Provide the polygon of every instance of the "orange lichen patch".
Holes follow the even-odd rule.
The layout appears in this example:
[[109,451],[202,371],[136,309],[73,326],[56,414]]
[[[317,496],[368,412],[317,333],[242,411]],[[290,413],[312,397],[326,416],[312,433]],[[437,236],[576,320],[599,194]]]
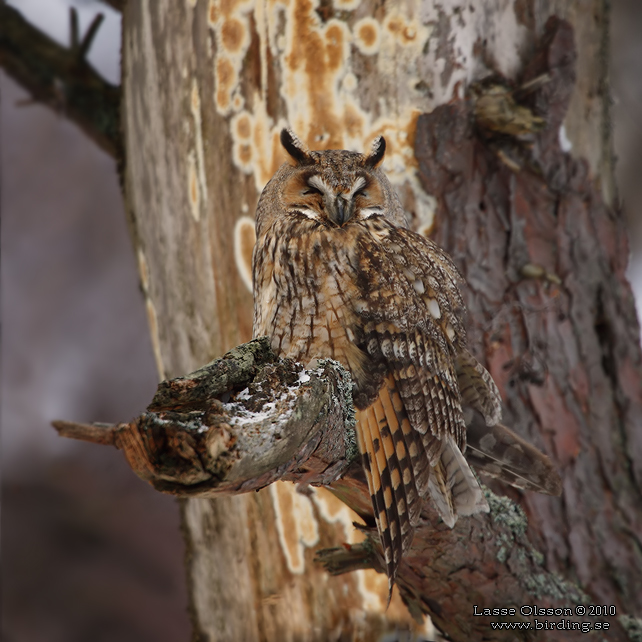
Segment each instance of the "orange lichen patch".
[[237,220],[234,231],[234,253],[237,269],[242,280],[250,292],[252,292],[252,255],[254,246],[256,241],[255,224],[254,219],[247,216],[243,216]]
[[[414,132],[420,101],[426,97],[414,88],[419,84],[417,64],[432,28],[423,26],[407,7],[404,13],[394,6],[384,18],[384,26],[370,16],[359,20],[351,31],[346,22],[332,19],[324,23],[317,12],[319,0],[270,0],[254,4],[253,23],[258,35],[261,77],[260,88],[252,95],[243,97],[246,112],[230,121],[235,163],[241,170],[253,174],[259,192],[285,159],[277,136],[284,125],[290,125],[303,141],[313,149],[344,148],[362,151],[368,149],[376,134],[385,134],[388,145],[385,168],[394,183],[412,191],[411,203],[417,202],[429,221],[435,207],[423,202],[428,199],[416,180],[416,162],[413,151]],[[363,54],[383,53],[375,61],[388,93],[382,94],[376,106],[379,117],[374,119],[374,104],[361,105],[358,82],[351,66],[352,41]],[[275,65],[281,78],[278,90],[288,118],[276,122],[268,115],[269,65]],[[389,100],[396,87],[401,92],[417,93],[417,109],[407,107],[400,114],[396,103]],[[246,25],[245,5],[236,5],[225,15],[219,2],[216,17],[216,30],[232,15]],[[243,94],[236,78],[235,99]],[[220,58],[231,55],[221,47]],[[401,104],[413,105],[413,101],[405,100]],[[352,6],[351,1],[340,6]]]
[[250,140],[252,133],[252,122],[250,114],[247,112],[243,112],[236,115],[231,122],[233,135],[239,139],[244,140]]
[[398,15],[392,15],[387,18],[385,26],[388,30],[394,34],[398,34],[404,28],[405,24],[402,18]]
[[223,57],[218,57],[216,64],[216,102],[218,109],[222,112],[227,112],[231,105],[232,97],[232,93],[235,88],[238,79],[236,71],[233,64],[229,58]]
[[[410,88],[416,86],[420,79],[416,61],[420,58],[433,28],[425,26],[416,18],[409,16],[404,16],[399,12],[394,10],[385,17],[383,22],[380,37],[379,55],[377,59],[377,66],[380,73],[395,80],[401,90],[401,82],[407,86],[403,91],[408,92]],[[420,95],[416,94],[417,99],[420,100]]]
[[159,381],[165,380],[166,378],[161,351],[158,322],[156,311],[154,306],[150,298],[147,296],[145,302],[152,347],[159,377]]
[[361,570],[356,572],[358,589],[363,599],[363,610],[370,612],[381,613],[385,612],[388,620],[410,625],[414,633],[433,633],[428,639],[433,639],[434,631],[431,620],[425,617],[421,625],[412,619],[400,596],[397,586],[393,588],[392,597],[388,609],[386,610],[388,591],[388,581],[385,575],[378,573],[373,570]]
[[241,166],[246,167],[251,167],[252,153],[252,147],[248,144],[241,144],[236,149],[236,153],[238,156],[238,161]]
[[401,44],[408,45],[413,44],[418,36],[416,28],[411,24],[406,23],[399,15],[391,15],[386,22],[385,20],[384,26],[399,40]]
[[275,482],[269,486],[276,518],[277,531],[288,569],[294,574],[302,574],[305,568],[304,547],[310,547],[316,545],[319,539],[318,526],[315,518],[311,501],[305,495],[298,493],[294,484],[286,482]]
[[[362,597],[364,610],[372,612],[383,612],[386,608],[388,589],[388,581],[385,575],[377,573],[373,570],[362,570],[357,572],[358,589]],[[395,589],[393,598],[397,592]]]
[[218,7],[216,2],[211,0],[208,9],[208,23],[210,27],[214,27],[218,20],[219,16],[219,12]]
[[413,144],[417,120],[420,113],[416,110],[410,109],[396,118],[380,118],[370,127],[363,142],[364,149],[369,149],[377,136],[384,135],[386,142],[385,169],[391,180],[395,183],[403,182],[409,175],[414,173],[418,163],[414,157]]
[[255,170],[253,164],[254,156],[252,144],[253,125],[251,116],[247,111],[243,111],[232,118],[230,129],[233,143],[233,160],[237,167],[249,175]]
[[322,519],[328,523],[342,525],[344,532],[344,540],[349,543],[354,544],[362,541],[365,537],[363,533],[354,527],[353,522],[363,523],[360,517],[332,493],[329,490],[322,488],[313,489],[312,497]]
[[230,53],[238,53],[243,47],[245,41],[249,36],[248,29],[239,19],[231,18],[224,21],[221,28],[221,42],[225,50]]
[[295,70],[300,66],[304,66],[311,56],[306,56],[305,49],[314,49],[320,46],[320,19],[314,12],[314,6],[312,0],[299,0],[293,12],[288,12],[286,28],[289,25],[289,30],[286,34],[286,45],[290,51],[286,56],[285,63],[290,70]]
[[354,104],[347,104],[344,113],[344,123],[345,129],[349,138],[357,140],[362,139],[365,128],[365,118],[361,110],[357,108]]
[[379,50],[380,40],[380,26],[378,22],[372,18],[368,17],[362,19],[355,24],[353,31],[355,44],[361,53],[368,55],[376,54]]
[[421,114],[421,111],[417,109],[411,111],[409,120],[404,130],[406,138],[405,140],[411,144],[406,146],[409,151],[412,157],[416,166],[416,159],[414,155],[414,143],[416,136],[417,125],[418,119]]
[[243,108],[244,102],[243,98],[239,93],[239,74],[250,43],[250,26],[247,14],[253,7],[251,0],[210,0],[208,11],[208,24],[214,30],[216,41],[215,64],[215,104],[218,112],[222,115],[226,115],[233,111],[237,111]]
[[257,191],[261,191],[280,166],[287,160],[279,139],[280,132],[285,123],[280,121],[275,127],[265,110],[265,103],[256,101],[257,109],[254,115],[252,136],[254,153],[253,167]]
[[196,161],[192,152],[188,159],[188,196],[190,204],[190,209],[195,220],[198,221],[200,217],[200,199]]
[[241,12],[246,11],[251,7],[253,0],[209,0],[208,17],[208,22],[211,27],[215,27],[217,22],[221,18],[229,18],[240,10]]
[[291,124],[307,144],[317,148],[335,148],[343,146],[343,139],[338,110],[338,90],[340,78],[348,61],[350,33],[345,23],[333,19],[323,25],[314,9],[314,4],[309,0],[299,0],[286,21],[286,49],[282,57],[285,74],[282,93],[288,104],[290,113],[297,113],[297,120]]
[[328,71],[335,71],[343,66],[346,57],[347,51],[344,45],[344,41],[349,34],[344,24],[337,21],[331,21],[326,28],[325,33],[327,65]]

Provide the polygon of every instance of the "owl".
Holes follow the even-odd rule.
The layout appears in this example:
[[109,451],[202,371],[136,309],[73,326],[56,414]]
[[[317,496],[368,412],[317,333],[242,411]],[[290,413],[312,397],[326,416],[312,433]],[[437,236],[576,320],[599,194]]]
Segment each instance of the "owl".
[[431,499],[445,524],[452,528],[458,517],[488,510],[488,505],[470,465],[521,488],[559,495],[562,483],[547,457],[501,424],[501,395],[489,373],[467,349],[460,274],[449,256],[432,241],[406,228],[406,215],[392,186],[381,169],[386,143],[378,136],[369,155],[343,150],[311,151],[288,129],[281,132],[281,142],[291,160],[281,166],[262,192],[256,211],[256,243],[253,256],[254,337],[268,336],[275,353],[314,368],[317,358],[337,359],[352,375],[357,437],[391,590],[404,552],[408,550],[420,519],[423,499]]

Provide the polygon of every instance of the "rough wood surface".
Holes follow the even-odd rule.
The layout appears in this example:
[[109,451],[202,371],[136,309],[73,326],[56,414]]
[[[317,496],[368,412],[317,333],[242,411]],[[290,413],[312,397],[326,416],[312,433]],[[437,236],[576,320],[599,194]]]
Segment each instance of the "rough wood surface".
[[549,500],[528,493],[523,497],[536,543],[546,555],[547,567],[575,580],[599,603],[612,604],[629,614],[642,611],[642,561],[638,553],[642,532],[642,468],[642,359],[633,297],[625,276],[628,252],[622,215],[606,208],[585,164],[559,149],[559,134],[573,86],[576,54],[569,25],[550,20],[543,46],[523,74],[524,83],[547,73],[551,80],[526,99],[547,124],[523,152],[523,168],[514,172],[497,152],[511,153],[512,140],[497,140],[494,152],[475,135],[466,104],[444,106],[418,120],[417,147],[422,182],[437,199],[438,241],[451,252],[468,282],[467,296],[473,335],[506,401],[505,418],[557,461],[564,482],[564,499]]
[[296,481],[325,486],[339,478],[357,458],[350,378],[339,364],[327,361],[315,371],[306,372],[300,364],[275,358],[265,337],[240,346],[219,359],[184,377],[162,382],[146,412],[128,423],[84,425],[61,421],[53,422],[61,436],[114,446],[123,451],[136,474],[162,492],[184,497],[207,497],[258,490],[277,480]]

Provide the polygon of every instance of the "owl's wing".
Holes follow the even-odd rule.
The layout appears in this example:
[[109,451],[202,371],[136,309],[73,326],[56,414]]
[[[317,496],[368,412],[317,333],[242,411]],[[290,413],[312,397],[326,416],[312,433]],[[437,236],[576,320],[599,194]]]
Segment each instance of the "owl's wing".
[[426,354],[434,351],[419,333],[411,338],[393,325],[379,323],[369,331],[367,345],[374,363],[387,362],[388,373],[383,380],[374,399],[357,411],[357,434],[383,550],[391,589],[403,554],[410,546],[415,527],[419,522],[423,497],[429,493],[444,522],[452,528],[458,515],[467,515],[489,509],[480,487],[461,451],[458,441],[463,423],[454,370],[440,375],[426,370],[426,364],[439,359],[437,354]]
[[358,433],[389,576],[392,583],[402,555],[409,545],[421,508],[421,498],[429,493],[445,523],[452,527],[457,517],[489,509],[479,485],[462,453],[465,443],[465,428],[454,357],[465,339],[460,317],[464,307],[457,287],[460,277],[450,259],[430,241],[405,229],[383,225],[358,250],[358,264],[364,277],[360,280],[361,298],[354,306],[359,321],[358,342],[370,360],[372,373],[386,372],[373,387],[372,382],[357,380]]
[[501,398],[496,385],[488,371],[466,350],[462,348],[456,357],[456,371],[465,415],[467,446],[465,453],[466,459],[479,471],[518,488],[553,495],[560,495],[562,490],[561,478],[549,458],[507,427],[499,423],[501,416]]
[[422,497],[429,493],[445,523],[452,528],[458,515],[467,515],[488,509],[478,483],[462,453],[465,446],[465,426],[457,380],[453,362],[431,340],[418,331],[411,333],[402,331],[393,323],[378,323],[369,335],[368,347],[374,360],[386,360],[390,375],[386,380],[386,388],[393,389],[399,397],[409,430],[403,432],[407,448],[414,455],[410,460],[417,496]]

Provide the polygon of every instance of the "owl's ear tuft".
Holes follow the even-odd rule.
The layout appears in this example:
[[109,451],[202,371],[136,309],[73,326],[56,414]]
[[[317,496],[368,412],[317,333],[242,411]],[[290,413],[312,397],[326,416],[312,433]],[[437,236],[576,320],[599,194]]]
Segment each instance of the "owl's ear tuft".
[[384,157],[386,146],[385,138],[383,136],[379,136],[373,141],[371,153],[366,157],[365,166],[369,168],[374,168],[380,165]]
[[314,163],[314,161],[310,154],[310,151],[307,147],[296,135],[290,128],[285,128],[281,131],[280,138],[281,143],[286,151],[298,165],[308,165]]

